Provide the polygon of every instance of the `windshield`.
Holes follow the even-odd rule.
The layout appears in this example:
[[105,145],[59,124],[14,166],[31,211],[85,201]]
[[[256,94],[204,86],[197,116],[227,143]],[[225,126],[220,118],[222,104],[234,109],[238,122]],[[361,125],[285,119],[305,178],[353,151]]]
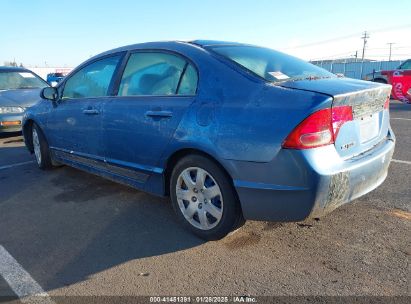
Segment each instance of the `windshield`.
[[404,62],[400,67],[400,69],[407,70],[411,69],[411,60],[408,60]]
[[268,81],[274,82],[303,80],[308,79],[313,80],[315,79],[337,77],[335,75],[323,69],[295,57],[276,51],[270,49],[252,46],[229,46],[213,46],[208,48],[215,52],[231,60]]
[[0,72],[0,90],[28,89],[35,88],[43,88],[47,86],[47,83],[42,80],[37,76],[30,72],[23,71],[21,72]]

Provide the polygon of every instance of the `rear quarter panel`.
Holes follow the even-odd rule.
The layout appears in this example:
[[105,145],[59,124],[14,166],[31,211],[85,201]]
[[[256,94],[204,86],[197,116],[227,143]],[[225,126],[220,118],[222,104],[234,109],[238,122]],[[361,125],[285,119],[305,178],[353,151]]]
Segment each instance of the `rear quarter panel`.
[[195,101],[188,110],[181,121],[167,150],[160,161],[160,166],[165,166],[168,156],[181,149],[192,148],[200,150],[210,154],[221,160],[234,160],[258,162],[270,162],[280,150],[282,142],[293,129],[297,125],[312,112],[322,108],[331,106],[332,98],[326,95],[299,90],[284,88],[267,83],[248,74],[239,68],[212,56],[204,50],[199,50],[191,59],[195,62],[199,70],[199,81],[198,94]]

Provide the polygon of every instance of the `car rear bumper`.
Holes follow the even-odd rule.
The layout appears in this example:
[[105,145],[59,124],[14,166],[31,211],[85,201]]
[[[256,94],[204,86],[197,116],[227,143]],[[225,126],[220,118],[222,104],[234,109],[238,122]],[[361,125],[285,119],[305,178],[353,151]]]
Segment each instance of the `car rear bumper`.
[[22,127],[22,122],[23,114],[1,114],[0,117],[0,133],[7,132],[17,132],[21,131]]
[[[311,217],[320,217],[342,205],[348,203],[378,187],[385,180],[394,150],[395,144],[394,136],[390,135],[371,150],[348,160],[344,160],[339,157],[334,146],[330,146],[307,150],[281,150],[274,161],[264,165],[256,163],[247,165],[248,180],[234,178],[234,182],[241,204],[244,218],[252,220],[283,221],[299,221]],[[272,174],[261,173],[262,170],[272,172]],[[236,172],[241,172],[245,168],[241,168]],[[243,163],[237,166],[244,167]]]

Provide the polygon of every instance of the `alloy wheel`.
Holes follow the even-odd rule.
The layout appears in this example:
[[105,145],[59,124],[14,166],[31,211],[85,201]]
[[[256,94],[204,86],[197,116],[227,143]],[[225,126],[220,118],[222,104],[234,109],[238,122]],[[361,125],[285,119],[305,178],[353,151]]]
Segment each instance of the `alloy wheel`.
[[177,179],[176,190],[176,195],[179,207],[183,215],[188,222],[195,227],[202,230],[209,230],[217,226],[221,220],[223,213],[223,199],[220,187],[210,173],[203,169],[198,167],[190,167],[181,172]]

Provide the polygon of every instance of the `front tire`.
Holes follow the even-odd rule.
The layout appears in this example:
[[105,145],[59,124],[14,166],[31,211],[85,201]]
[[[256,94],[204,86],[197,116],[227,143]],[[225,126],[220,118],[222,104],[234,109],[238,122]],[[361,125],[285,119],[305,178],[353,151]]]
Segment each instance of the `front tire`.
[[214,240],[221,239],[234,229],[241,223],[242,215],[240,206],[229,176],[213,161],[205,156],[197,155],[190,155],[180,160],[174,168],[171,176],[170,189],[171,200],[174,209],[178,217],[188,229],[198,236],[206,240]]
[[45,170],[50,169],[53,167],[48,144],[41,130],[38,126],[37,124],[33,124],[32,129],[32,140],[33,148],[37,164],[40,169]]

